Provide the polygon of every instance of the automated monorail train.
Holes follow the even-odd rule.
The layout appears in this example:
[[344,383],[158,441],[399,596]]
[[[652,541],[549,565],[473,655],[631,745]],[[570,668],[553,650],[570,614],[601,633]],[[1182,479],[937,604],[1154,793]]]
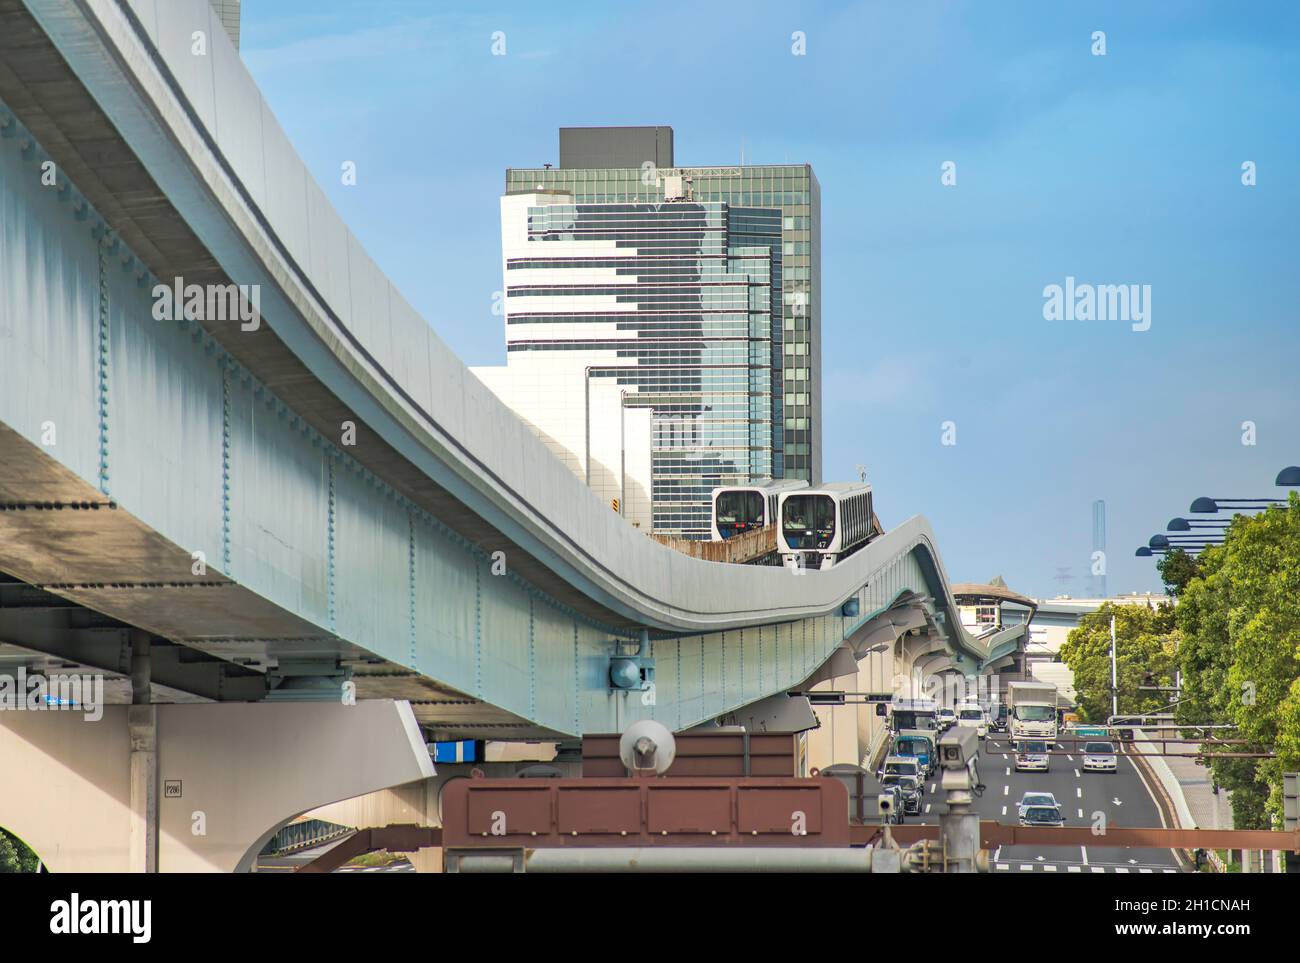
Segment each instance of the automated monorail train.
[[779,496],[783,493],[808,488],[807,482],[800,480],[779,480],[738,486],[725,486],[712,489],[712,541],[725,540],[776,523]]
[[857,483],[834,483],[781,494],[778,507],[779,518],[778,547],[785,566],[825,570],[866,544],[877,532],[870,484]]

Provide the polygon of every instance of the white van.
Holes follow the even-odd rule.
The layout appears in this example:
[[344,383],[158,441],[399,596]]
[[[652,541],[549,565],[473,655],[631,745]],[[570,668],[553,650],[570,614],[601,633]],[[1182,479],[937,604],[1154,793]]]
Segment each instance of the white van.
[[957,709],[957,725],[976,728],[978,738],[983,739],[987,736],[988,728],[987,718],[981,706],[977,703],[967,702],[959,705]]

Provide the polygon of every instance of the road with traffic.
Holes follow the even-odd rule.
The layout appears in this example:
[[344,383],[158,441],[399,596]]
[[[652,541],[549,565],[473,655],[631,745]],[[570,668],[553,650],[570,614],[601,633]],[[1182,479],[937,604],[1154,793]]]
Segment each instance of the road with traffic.
[[[981,819],[1017,825],[1019,801],[1026,792],[1045,792],[1054,794],[1067,827],[1098,827],[1097,844],[1084,846],[1004,846],[994,852],[992,868],[995,873],[1043,872],[1056,873],[1114,873],[1158,874],[1180,872],[1180,865],[1172,850],[1105,846],[1104,827],[1164,827],[1159,808],[1129,755],[1119,752],[1116,773],[1083,772],[1078,746],[1067,743],[1051,756],[1049,772],[1015,772],[1013,753],[1005,735],[991,735],[981,746],[978,764],[979,781],[985,788],[975,803]],[[938,817],[947,810],[937,774],[926,782],[921,816],[907,816],[907,823],[938,823]]]

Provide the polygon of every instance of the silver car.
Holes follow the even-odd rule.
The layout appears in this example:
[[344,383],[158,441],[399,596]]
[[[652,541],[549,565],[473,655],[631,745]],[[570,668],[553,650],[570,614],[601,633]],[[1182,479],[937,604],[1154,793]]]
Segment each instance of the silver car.
[[1085,771],[1112,772],[1117,771],[1117,759],[1113,745],[1109,742],[1086,742],[1083,747],[1083,756],[1081,768]]
[[1059,810],[1059,806],[1052,793],[1036,792],[1027,792],[1023,796],[1018,806],[1018,818],[1024,818],[1027,809],[1034,806],[1047,807]]

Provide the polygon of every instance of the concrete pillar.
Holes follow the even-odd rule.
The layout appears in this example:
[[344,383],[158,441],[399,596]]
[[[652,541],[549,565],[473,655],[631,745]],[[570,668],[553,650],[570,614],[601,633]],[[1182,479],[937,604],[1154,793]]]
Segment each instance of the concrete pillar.
[[129,760],[130,812],[129,871],[142,873],[156,873],[158,869],[159,804],[157,770],[157,709],[151,703],[151,655],[149,634],[140,630],[131,630],[131,664],[132,704],[127,711],[127,723],[130,752]]
[[[293,817],[326,804],[429,778],[435,773],[409,703],[365,699],[351,706],[338,703],[217,703],[102,707],[102,720],[90,723],[74,710],[0,712],[0,772],[23,773],[22,792],[0,792],[0,823],[29,844],[53,872],[122,872],[144,869],[147,843],[136,844],[137,831],[147,835],[147,802],[137,800],[134,758],[149,759],[148,748],[135,749],[137,733],[155,738],[153,782],[169,789],[154,796],[156,812],[153,865],[159,872],[248,871],[268,838]],[[131,714],[146,716],[138,726],[128,721]],[[142,776],[137,783],[145,791],[150,782]]]

